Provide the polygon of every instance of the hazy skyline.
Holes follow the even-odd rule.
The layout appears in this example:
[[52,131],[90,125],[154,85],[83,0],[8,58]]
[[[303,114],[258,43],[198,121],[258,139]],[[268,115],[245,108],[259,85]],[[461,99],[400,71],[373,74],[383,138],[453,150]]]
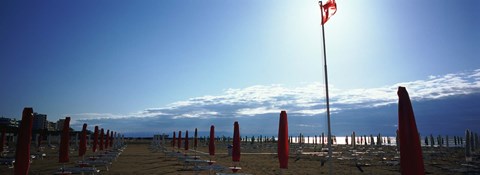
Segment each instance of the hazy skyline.
[[[275,122],[281,110],[287,110],[289,116],[303,116],[291,123],[297,123],[299,132],[310,130],[308,126],[299,127],[308,122],[305,116],[319,116],[315,129],[322,130],[324,110],[322,47],[319,5],[314,1],[222,1],[218,0],[196,1],[123,1],[54,1],[28,2],[6,1],[0,3],[0,116],[20,118],[23,107],[33,107],[35,112],[47,114],[50,121],[72,115],[72,122],[89,119],[89,126],[100,124],[121,132],[131,132],[143,128],[150,133],[156,128],[147,124],[157,123],[171,126],[186,127],[178,124],[187,117],[208,126],[212,123],[231,125],[235,119],[246,117],[260,121],[264,116],[274,116]],[[449,103],[447,99],[464,96],[472,97],[480,93],[479,81],[480,57],[480,1],[464,0],[455,5],[448,1],[347,1],[337,0],[338,10],[325,26],[330,85],[332,89],[332,117],[345,115],[350,111],[363,109],[373,113],[380,111],[386,116],[393,113],[381,110],[396,103],[396,85],[406,86],[414,101],[425,104],[423,100]],[[158,120],[127,128],[123,124],[109,125],[103,121],[105,117],[127,119],[131,122],[152,119]],[[463,109],[457,113],[480,114],[480,111]],[[480,124],[475,115],[462,117],[473,120],[472,124]],[[434,106],[423,106],[419,112]],[[223,117],[240,117],[231,119],[217,119]],[[453,111],[455,106],[469,104],[451,104]]]

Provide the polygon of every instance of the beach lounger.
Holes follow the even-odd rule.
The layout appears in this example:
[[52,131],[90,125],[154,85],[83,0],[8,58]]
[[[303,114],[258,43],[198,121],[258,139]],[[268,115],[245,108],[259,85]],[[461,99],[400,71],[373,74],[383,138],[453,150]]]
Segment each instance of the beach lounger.
[[13,168],[14,166],[15,159],[13,158],[0,158],[0,164],[3,165],[7,165],[9,169],[10,168]]
[[230,170],[226,167],[221,165],[210,165],[206,166],[194,166],[193,169],[194,171],[198,171],[211,170],[217,172],[222,172],[228,170]]
[[111,162],[106,161],[102,160],[88,160],[84,161],[81,161],[77,162],[78,167],[79,166],[86,167],[93,167],[97,168],[100,167],[105,167],[106,172],[107,171],[109,170],[109,166],[111,165]]
[[209,162],[207,160],[195,159],[185,159],[184,162],[184,169],[188,169],[189,166],[193,166],[194,167],[198,165],[208,165]]
[[172,151],[164,151],[166,158],[167,156],[170,157],[176,157],[185,156],[183,154],[178,152]]
[[94,175],[99,174],[100,170],[97,169],[93,167],[67,167],[69,168],[64,168],[64,172],[65,171],[71,172],[71,174],[77,174]]

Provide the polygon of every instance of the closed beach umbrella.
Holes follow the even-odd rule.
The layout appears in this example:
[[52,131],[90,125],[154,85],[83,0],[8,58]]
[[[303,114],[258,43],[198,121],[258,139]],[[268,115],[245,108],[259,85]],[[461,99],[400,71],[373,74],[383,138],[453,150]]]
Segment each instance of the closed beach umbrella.
[[109,145],[109,138],[110,130],[107,130],[106,134],[105,135],[105,146],[104,144],[105,149],[108,149]]
[[99,150],[102,151],[104,147],[103,148],[104,138],[104,131],[103,127],[100,131],[100,140],[99,138],[100,141],[99,146]]
[[113,142],[117,140],[115,140],[117,137],[117,132],[113,132],[112,138],[111,136],[110,139],[110,147],[114,146],[113,145]]
[[465,133],[466,133],[465,146],[465,154],[466,160],[467,162],[471,161],[471,147],[470,149],[471,144],[469,143],[471,143],[470,136],[470,131],[467,129]]
[[405,87],[399,87],[397,93],[399,97],[398,114],[398,124],[400,147],[400,168],[403,175],[421,175],[425,174],[424,170],[424,166],[421,147],[420,140],[417,128],[414,114],[411,102],[407,91]]
[[172,147],[175,148],[176,138],[176,133],[174,130],[173,134],[172,143]]
[[194,147],[195,151],[198,145],[198,139],[197,141],[198,137],[197,128],[195,128],[194,137]]
[[22,116],[22,120],[20,124],[19,133],[17,139],[16,150],[15,155],[15,159],[14,174],[17,175],[27,175],[29,171],[30,163],[30,151],[31,137],[33,122],[33,109],[31,108],[24,108]]
[[210,156],[214,156],[215,154],[215,140],[214,127],[215,129],[214,125],[211,125],[210,130],[209,146],[209,154]]
[[111,149],[113,147],[114,135],[114,131],[111,131],[110,136],[110,140],[109,145]]
[[475,133],[475,145],[477,149],[480,148],[479,138],[477,133]]
[[4,128],[3,127],[0,139],[0,152],[1,154],[4,150],[5,141],[6,135],[6,129]]
[[352,133],[352,144],[354,149],[356,146],[355,138],[356,138],[354,130]]
[[425,136],[425,145],[428,146],[428,138],[429,137]]
[[470,147],[472,152],[476,151],[475,150],[475,144],[474,135],[473,131],[470,131],[470,142],[471,146]]
[[278,150],[277,148],[278,157],[281,169],[288,169],[289,148],[288,135],[288,122],[287,115],[286,111],[281,111],[279,122],[278,139]]
[[181,144],[182,140],[181,131],[179,131],[178,134],[177,144],[177,148],[180,149],[181,148]]
[[457,145],[457,138],[458,137],[454,136],[454,145]]
[[449,138],[447,134],[445,141],[446,139],[446,147],[449,147]]
[[324,146],[325,140],[324,133],[322,131],[322,137],[321,135],[322,140],[321,144],[322,142],[322,148]]
[[43,134],[38,134],[37,139],[37,149],[40,150],[41,143],[42,137]]
[[86,131],[87,125],[85,122],[83,125],[82,132],[80,137],[79,154],[80,157],[84,156],[86,152],[87,143],[86,142]]
[[95,126],[94,135],[93,145],[92,148],[92,152],[95,153],[97,148],[98,140],[98,135],[99,129],[98,131],[98,126]]
[[188,151],[189,149],[189,145],[188,134],[188,130],[186,130],[185,137],[185,141],[184,145],[185,143],[184,147],[185,151]]
[[111,130],[110,139],[110,147],[113,148],[113,145],[115,140],[116,132],[112,131]]
[[70,132],[69,128],[70,129],[69,125],[70,121],[70,117],[66,117],[64,123],[61,138],[60,150],[59,159],[59,163],[65,163],[69,162],[69,150]]
[[430,145],[432,148],[435,144],[435,139],[433,139],[433,135],[431,133],[430,135]]
[[232,161],[235,162],[239,162],[240,160],[240,138],[239,125],[237,120],[234,124],[234,129],[233,142],[232,157]]

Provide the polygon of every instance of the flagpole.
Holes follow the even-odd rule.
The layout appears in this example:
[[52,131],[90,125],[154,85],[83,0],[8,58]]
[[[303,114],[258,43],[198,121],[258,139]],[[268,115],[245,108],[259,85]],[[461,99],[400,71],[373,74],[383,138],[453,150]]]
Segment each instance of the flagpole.
[[328,83],[327,64],[326,52],[325,35],[325,33],[323,19],[323,6],[322,1],[319,1],[321,10],[321,17],[322,21],[321,23],[322,31],[323,47],[324,67],[325,84],[326,92],[326,100],[327,116],[328,134],[327,138],[328,140],[327,144],[328,148],[328,154],[329,174],[332,174],[332,138],[331,133],[330,114],[329,98]]

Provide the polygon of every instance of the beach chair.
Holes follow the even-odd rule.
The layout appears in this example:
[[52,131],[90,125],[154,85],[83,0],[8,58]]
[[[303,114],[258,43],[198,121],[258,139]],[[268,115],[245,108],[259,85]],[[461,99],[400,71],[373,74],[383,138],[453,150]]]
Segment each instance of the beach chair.
[[91,167],[96,168],[101,167],[105,167],[105,170],[108,171],[109,169],[109,167],[112,163],[108,161],[97,159],[95,160],[86,160],[77,162],[77,165],[83,167]]
[[211,172],[221,172],[228,171],[230,170],[226,167],[221,165],[207,165],[205,166],[201,165],[197,165],[193,167],[193,169],[196,173],[197,172],[196,174],[198,174],[199,171],[209,171],[209,174],[211,174]]
[[188,158],[184,160],[184,169],[188,169],[189,166],[193,166],[194,167],[198,165],[208,165],[209,162],[206,160],[197,159],[193,158],[192,160],[192,158]]
[[69,168],[64,168],[63,171],[68,172],[70,172],[70,174],[76,174],[91,175],[95,175],[100,173],[100,170],[97,169],[93,167],[67,167]]
[[7,168],[12,168],[14,167],[15,159],[13,158],[0,158],[0,164],[2,165],[6,165],[9,167]]

